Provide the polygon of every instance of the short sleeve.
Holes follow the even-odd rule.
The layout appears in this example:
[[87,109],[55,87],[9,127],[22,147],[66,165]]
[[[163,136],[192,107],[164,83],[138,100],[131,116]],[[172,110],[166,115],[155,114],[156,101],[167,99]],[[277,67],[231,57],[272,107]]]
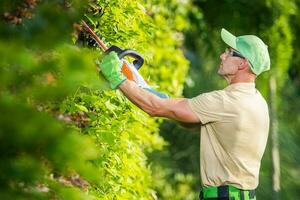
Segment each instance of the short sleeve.
[[214,92],[204,93],[199,95],[193,98],[189,99],[188,98],[188,103],[191,109],[199,118],[202,124],[205,124],[211,122],[216,122],[221,120],[223,115],[224,115],[224,105],[223,101],[224,97],[221,91],[212,91]]

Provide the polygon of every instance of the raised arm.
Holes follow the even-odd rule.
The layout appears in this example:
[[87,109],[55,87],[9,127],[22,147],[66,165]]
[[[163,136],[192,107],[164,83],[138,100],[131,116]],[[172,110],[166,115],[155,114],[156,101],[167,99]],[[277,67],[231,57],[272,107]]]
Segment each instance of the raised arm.
[[115,52],[111,52],[109,55],[105,56],[100,65],[101,72],[104,76],[109,82],[112,89],[116,89],[119,88],[129,100],[151,116],[156,117],[164,117],[168,118],[182,122],[189,123],[199,123],[200,121],[196,114],[192,111],[188,104],[188,99],[183,98],[173,99],[162,99],[148,91],[139,87],[135,82],[129,80],[121,73],[121,69],[122,63]]
[[176,98],[164,99],[160,98],[153,94],[139,87],[132,81],[126,80],[119,87],[119,88],[129,100],[151,116],[156,117],[164,117],[182,122],[191,123],[199,123],[200,121],[196,115],[191,109],[188,104],[188,99],[184,98]]

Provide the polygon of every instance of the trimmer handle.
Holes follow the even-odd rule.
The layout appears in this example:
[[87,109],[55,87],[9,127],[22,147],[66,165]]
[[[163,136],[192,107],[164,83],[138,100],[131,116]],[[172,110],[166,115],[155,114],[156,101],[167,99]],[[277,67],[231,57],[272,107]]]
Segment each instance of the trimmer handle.
[[108,50],[107,48],[106,53],[111,53],[109,52],[114,51],[119,55],[117,56],[121,59],[127,56],[131,57],[135,59],[133,62],[134,67],[138,70],[141,68],[144,63],[144,59],[140,54],[135,51],[131,49],[126,49],[124,50],[114,45],[112,45]]

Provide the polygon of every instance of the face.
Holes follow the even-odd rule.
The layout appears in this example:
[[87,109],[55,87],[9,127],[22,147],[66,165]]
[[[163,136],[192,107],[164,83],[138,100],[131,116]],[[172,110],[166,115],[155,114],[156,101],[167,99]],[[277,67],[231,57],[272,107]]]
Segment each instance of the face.
[[243,59],[239,53],[234,50],[235,49],[230,48],[230,49],[225,50],[225,52],[220,55],[221,62],[220,65],[218,72],[219,75],[223,76],[227,77],[225,76],[235,75],[237,72],[239,68],[238,67],[241,61],[241,59]]

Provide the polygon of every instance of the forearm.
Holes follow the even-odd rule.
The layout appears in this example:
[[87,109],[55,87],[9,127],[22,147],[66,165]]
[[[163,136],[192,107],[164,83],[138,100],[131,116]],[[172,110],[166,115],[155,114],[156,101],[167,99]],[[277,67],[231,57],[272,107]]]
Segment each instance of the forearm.
[[128,99],[140,108],[151,116],[156,117],[164,117],[178,121],[190,123],[191,122],[197,122],[200,120],[195,116],[191,117],[187,107],[187,99],[183,98],[176,98],[164,99],[160,98],[153,94],[141,88],[136,84],[132,81],[126,80],[118,87]]
[[155,110],[158,109],[159,106],[159,102],[161,99],[155,95],[141,88],[134,82],[129,80],[125,80],[119,87],[119,88],[128,99],[137,106],[144,111],[150,115],[153,116],[155,115]]

